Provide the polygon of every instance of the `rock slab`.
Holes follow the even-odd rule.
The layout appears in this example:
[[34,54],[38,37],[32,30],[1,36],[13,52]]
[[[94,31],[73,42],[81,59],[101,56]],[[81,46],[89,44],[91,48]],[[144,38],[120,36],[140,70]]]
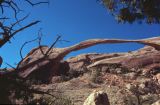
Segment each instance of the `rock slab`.
[[89,96],[85,101],[83,105],[110,105],[107,93],[106,93],[102,91],[94,91],[94,92],[89,95]]

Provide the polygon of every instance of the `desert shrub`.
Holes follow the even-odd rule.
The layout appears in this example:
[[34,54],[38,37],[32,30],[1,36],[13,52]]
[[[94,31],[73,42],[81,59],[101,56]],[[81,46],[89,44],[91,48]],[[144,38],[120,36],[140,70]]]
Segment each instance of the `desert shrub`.
[[32,90],[31,87],[32,89],[31,85],[25,82],[24,81],[23,79],[19,78],[16,76],[11,75],[14,77],[7,76],[2,78],[0,78],[0,83],[4,85],[1,85],[0,88],[0,103],[3,104],[15,104],[17,99],[18,100],[20,100],[18,101],[25,104],[28,103],[33,97],[33,95],[31,91]]
[[95,67],[93,68],[92,68],[90,77],[90,81],[94,83],[102,83],[101,72],[100,68],[96,67]]
[[80,68],[75,70],[74,69],[70,69],[68,73],[68,75],[70,79],[75,78],[76,78],[83,75],[84,73],[88,72],[88,70],[86,66],[84,66]]
[[45,95],[38,99],[36,99],[29,103],[29,104],[33,104],[46,105],[74,105],[74,104],[71,100],[71,99],[67,97],[62,94],[56,94],[55,97],[50,97],[52,96]]
[[[39,104],[44,104],[49,105],[47,104],[54,105],[73,105],[72,101],[66,96],[63,95],[62,92],[56,91],[57,92],[52,92],[58,89],[55,89],[55,87],[51,89],[53,91],[49,91],[45,92],[42,90],[33,86],[36,86],[31,82],[25,80],[25,79],[20,78],[19,79],[17,75],[11,75],[13,76],[8,76],[1,78],[0,79],[0,83],[4,85],[1,85],[0,88],[0,104]],[[35,94],[40,96],[40,98],[39,99],[35,99]],[[37,86],[40,87],[40,85]]]
[[51,105],[74,105],[70,98],[67,97],[61,94],[57,95],[54,99],[52,97],[48,98],[44,98],[46,101],[47,99],[47,102]]
[[83,75],[83,72],[82,71],[74,70],[70,70],[68,74],[69,77],[72,78],[76,78],[80,76],[81,75]]
[[72,78],[67,75],[62,75],[60,76],[61,78],[61,82],[68,81]]

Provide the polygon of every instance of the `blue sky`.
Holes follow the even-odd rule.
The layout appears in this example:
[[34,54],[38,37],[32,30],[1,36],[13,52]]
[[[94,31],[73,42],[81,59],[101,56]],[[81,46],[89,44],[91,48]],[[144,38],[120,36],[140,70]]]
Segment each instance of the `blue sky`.
[[[20,2],[21,7],[25,9],[24,13],[20,14],[19,17],[26,13],[30,13],[30,17],[26,21],[21,24],[24,25],[34,20],[41,20],[41,23],[30,28],[18,34],[15,38],[10,41],[13,43],[9,44],[8,43],[0,49],[0,55],[3,57],[4,61],[14,66],[20,59],[19,50],[22,44],[26,41],[28,41],[37,37],[38,30],[41,28],[44,35],[43,38],[42,44],[46,45],[50,45],[55,39],[58,35],[62,35],[62,39],[70,41],[69,43],[57,43],[56,47],[66,47],[80,42],[88,39],[99,38],[110,38],[133,39],[138,39],[151,37],[160,35],[159,25],[152,25],[133,23],[135,24],[118,24],[115,19],[111,15],[104,6],[98,3],[97,0],[50,0],[50,5],[43,5],[32,8],[32,7],[22,2]],[[92,53],[90,52],[104,53],[119,52],[132,51],[143,47],[143,45],[136,44],[132,44],[113,44],[99,45],[82,50],[71,53],[66,57],[74,56],[83,53]],[[39,45],[35,42],[28,45],[24,48],[23,53],[24,56],[33,48]],[[8,65],[3,64],[3,68]],[[11,15],[9,12],[5,14]]]

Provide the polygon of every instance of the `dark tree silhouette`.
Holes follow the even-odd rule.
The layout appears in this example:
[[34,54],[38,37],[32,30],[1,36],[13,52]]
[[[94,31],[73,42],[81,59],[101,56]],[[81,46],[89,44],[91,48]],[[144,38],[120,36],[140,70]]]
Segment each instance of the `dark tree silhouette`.
[[[35,21],[28,24],[24,26],[22,26],[18,29],[15,29],[15,28],[18,24],[20,27],[20,23],[26,19],[27,17],[28,19],[28,15],[27,15],[20,19],[16,17],[22,12],[23,12],[19,4],[20,1],[12,0],[0,0],[0,11],[1,9],[0,15],[1,13],[0,18],[0,47],[1,47],[6,43],[9,41],[9,43],[11,38],[12,38],[18,33],[36,24],[40,22],[41,21]],[[24,0],[20,2],[23,2],[24,5],[25,3],[32,6],[35,6],[41,4],[48,3],[50,2],[44,1],[37,0],[39,1],[35,3],[34,0]],[[7,10],[11,10],[14,11],[10,14],[13,14],[14,17],[9,17],[5,15],[5,12],[9,11]],[[11,23],[9,24],[11,25],[6,25],[7,22]]]
[[145,22],[150,24],[154,23],[158,23],[159,25],[160,21],[160,0],[101,0],[103,3],[107,8],[113,15],[114,16],[115,16],[118,21],[118,22],[122,22],[126,23],[124,22],[132,23],[136,21],[140,22],[144,22],[145,20]]
[[[17,3],[21,1],[15,0],[0,0],[0,48],[4,46],[7,42],[11,43],[10,39],[14,37],[18,33],[40,22],[41,21],[35,21],[31,22],[26,25],[22,26],[21,23],[23,21],[28,18],[28,15],[27,15],[22,18],[18,18],[18,15],[22,12],[20,5]],[[14,104],[14,99],[19,99],[23,100],[23,104],[28,104],[33,97],[32,98],[33,93],[40,94],[46,94],[51,96],[54,97],[53,95],[48,93],[49,92],[40,91],[37,89],[33,89],[32,84],[33,83],[26,83],[26,80],[21,78],[15,73],[11,75],[6,75],[4,76],[0,75],[0,85],[1,83],[0,92],[0,104]],[[36,2],[33,0],[22,0],[23,4],[25,4],[25,3],[32,6],[36,6],[36,5],[48,3],[48,1],[37,0],[37,2]],[[9,11],[7,10],[12,10],[11,14],[13,14],[13,17],[9,17],[4,13],[7,12]],[[4,72],[8,69],[6,68],[0,68],[0,72]],[[0,67],[3,62],[3,60],[1,56],[0,57]],[[21,28],[17,28],[17,24],[19,27]],[[11,25],[8,25],[9,23]],[[8,24],[6,24],[7,22]]]

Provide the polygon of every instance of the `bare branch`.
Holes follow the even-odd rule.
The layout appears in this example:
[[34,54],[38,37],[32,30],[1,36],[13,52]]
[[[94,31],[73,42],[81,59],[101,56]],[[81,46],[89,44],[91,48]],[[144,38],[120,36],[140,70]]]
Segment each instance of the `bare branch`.
[[38,37],[32,40],[28,41],[27,41],[22,45],[20,49],[20,53],[21,61],[24,59],[22,55],[22,51],[25,46],[26,45],[37,40],[38,40],[38,44],[41,52],[45,57],[45,54],[41,48],[41,36],[42,38],[41,28],[38,33]]
[[41,43],[42,35],[41,28],[38,33],[38,44],[41,52],[45,57],[45,53],[43,51],[41,47]]
[[59,40],[61,37],[62,36],[58,36],[56,39],[56,41],[54,41],[54,42],[51,46],[47,51],[45,54],[47,56],[50,51],[55,45]]
[[4,28],[3,24],[0,24],[0,26],[4,31],[4,38],[0,39],[0,47],[1,47],[6,43],[13,37],[15,37],[13,36],[19,32],[23,31],[23,30],[32,26],[40,22],[41,21],[36,21],[34,22],[33,22],[23,27],[22,27],[19,29],[13,32],[11,32],[11,28],[8,29],[10,30],[6,30],[6,28]]
[[49,4],[49,1],[45,2],[47,1],[43,1],[35,3],[34,3],[29,0],[24,0],[27,2],[31,5],[33,6],[36,5],[43,4],[47,4],[45,3]]
[[11,34],[10,39],[12,37],[19,32],[24,30],[25,29],[34,25],[40,22],[41,21],[37,21],[33,22],[17,30]]
[[9,64],[9,63],[6,62],[4,63],[13,69],[17,69],[16,68]]
[[29,41],[28,41],[23,44],[20,49],[20,55],[21,59],[23,59],[22,52],[23,49],[25,45],[35,41],[39,39],[37,38],[34,39]]
[[23,17],[24,18],[17,20],[15,23],[11,24],[10,30],[11,29],[12,30],[14,26],[18,24],[27,18],[28,18],[29,14]]
[[[51,46],[46,52],[45,54],[44,52],[44,56],[40,58],[35,61],[21,67],[20,66],[22,63],[24,59],[21,60],[18,64],[16,68],[15,70],[15,68],[13,69],[8,70],[5,72],[1,72],[0,70],[0,75],[4,75],[13,74],[11,73],[17,74],[17,72],[21,72],[19,71],[24,70],[35,65],[37,65],[42,62],[46,62],[43,64],[47,64],[53,59],[50,59],[46,58],[50,55],[49,54],[50,51],[59,40],[61,36],[58,36],[57,38]],[[42,66],[44,65],[39,65]]]
[[5,17],[1,17],[0,20],[5,20],[10,18]]
[[[4,10],[5,8],[9,8],[9,9],[13,10],[14,14],[14,18],[17,20],[18,20],[17,16],[20,11],[22,11],[20,7],[17,2],[18,1],[12,0],[2,0],[4,1],[0,2],[0,8],[3,15],[5,11]],[[34,3],[29,0],[25,0],[29,5],[33,6],[43,4],[47,4],[45,3],[49,4],[49,1],[40,1],[36,3]]]

